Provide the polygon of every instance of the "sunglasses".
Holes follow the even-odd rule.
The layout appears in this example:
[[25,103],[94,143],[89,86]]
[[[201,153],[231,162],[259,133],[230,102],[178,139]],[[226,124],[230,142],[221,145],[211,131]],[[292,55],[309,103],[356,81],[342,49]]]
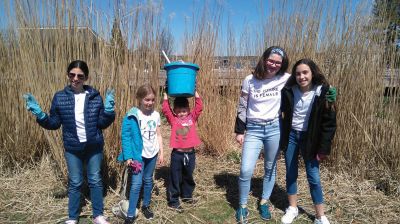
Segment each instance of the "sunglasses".
[[78,79],[83,80],[85,79],[85,75],[84,74],[70,73],[72,72],[68,73],[68,77],[71,79],[75,78],[76,75]]

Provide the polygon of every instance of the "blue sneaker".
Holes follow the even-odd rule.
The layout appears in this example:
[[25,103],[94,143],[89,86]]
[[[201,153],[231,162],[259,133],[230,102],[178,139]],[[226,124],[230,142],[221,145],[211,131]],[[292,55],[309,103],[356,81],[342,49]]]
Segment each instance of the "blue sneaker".
[[263,220],[270,220],[271,218],[272,217],[270,212],[268,203],[263,203],[265,204],[260,204],[259,209],[260,215]]
[[237,223],[243,224],[247,224],[248,222],[248,217],[249,213],[247,207],[243,207],[241,206],[237,209],[236,214],[236,219]]

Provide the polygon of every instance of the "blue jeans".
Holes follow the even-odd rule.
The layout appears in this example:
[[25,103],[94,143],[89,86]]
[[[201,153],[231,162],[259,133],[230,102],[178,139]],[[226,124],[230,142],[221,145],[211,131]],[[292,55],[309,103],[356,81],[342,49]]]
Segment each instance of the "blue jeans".
[[246,132],[243,146],[240,173],[238,184],[239,184],[239,204],[243,205],[247,204],[248,196],[250,190],[251,180],[257,160],[263,145],[264,151],[264,169],[263,188],[262,199],[269,199],[275,183],[276,171],[276,160],[278,152],[280,135],[280,123],[277,118],[275,121],[264,124],[260,124],[248,123],[246,127]]
[[135,216],[137,204],[138,204],[139,196],[143,182],[143,198],[142,207],[149,207],[151,200],[151,196],[153,185],[153,174],[156,166],[157,158],[157,154],[152,158],[146,158],[142,157],[143,162],[142,163],[142,171],[137,174],[132,173],[132,177],[130,193],[129,198],[129,206],[127,216],[131,217]]
[[81,189],[83,182],[83,167],[86,166],[87,172],[88,183],[90,191],[91,203],[92,201],[93,218],[103,214],[103,186],[101,172],[101,168],[103,157],[103,145],[85,145],[84,150],[74,151],[65,151],[65,157],[67,165],[69,182],[68,191],[69,202],[68,203],[69,219],[78,220],[80,211]]
[[[286,175],[286,188],[288,195],[293,195],[297,194],[297,188],[298,166],[298,159],[299,153],[302,154],[305,149],[303,148],[306,132],[297,131],[292,129],[289,136],[289,142],[287,150],[285,153]],[[315,159],[309,160],[304,159],[305,167],[311,195],[314,205],[322,204],[323,202],[322,186],[321,185],[319,167],[319,162]]]
[[195,167],[196,161],[196,157],[194,148],[192,152],[179,152],[174,149],[171,154],[170,171],[167,193],[168,205],[176,207],[180,205],[179,196],[183,199],[189,199],[193,197],[193,192],[196,185],[194,179],[193,174]]

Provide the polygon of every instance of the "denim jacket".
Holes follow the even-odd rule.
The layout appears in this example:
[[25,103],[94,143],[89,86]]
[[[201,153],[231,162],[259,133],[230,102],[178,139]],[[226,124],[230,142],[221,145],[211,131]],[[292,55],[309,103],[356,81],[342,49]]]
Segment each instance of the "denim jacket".
[[128,112],[123,119],[122,124],[121,138],[122,144],[122,151],[119,155],[117,159],[120,163],[129,159],[138,160],[136,161],[142,162],[142,157],[143,141],[139,124],[138,120],[138,108],[132,107]]

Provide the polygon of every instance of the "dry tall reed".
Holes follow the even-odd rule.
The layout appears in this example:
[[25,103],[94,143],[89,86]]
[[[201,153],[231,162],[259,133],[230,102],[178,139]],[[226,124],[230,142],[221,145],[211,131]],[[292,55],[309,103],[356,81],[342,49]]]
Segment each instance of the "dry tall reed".
[[[200,134],[208,152],[219,157],[239,148],[234,142],[233,129],[241,80],[252,71],[251,57],[234,57],[238,55],[251,56],[260,56],[269,45],[280,45],[286,49],[293,64],[296,60],[306,57],[314,59],[327,75],[331,84],[338,88],[338,128],[331,163],[339,169],[349,170],[354,174],[363,177],[380,174],[379,178],[399,180],[400,162],[399,142],[400,124],[398,93],[384,101],[384,86],[383,77],[387,71],[383,55],[389,57],[389,66],[394,66],[395,52],[384,52],[381,33],[366,30],[366,22],[370,19],[363,13],[366,6],[360,3],[357,10],[352,10],[348,1],[338,5],[328,1],[294,2],[260,2],[258,12],[264,16],[255,27],[246,23],[243,30],[236,30],[230,20],[225,24],[223,7],[204,7],[193,14],[193,23],[187,24],[183,46],[183,54],[177,58],[199,64],[201,68],[198,78],[198,89],[204,100],[205,107],[199,123]],[[54,132],[42,130],[26,110],[22,98],[24,92],[33,92],[44,110],[48,111],[53,94],[67,85],[66,67],[72,59],[82,59],[87,61],[90,69],[89,82],[103,94],[110,87],[116,89],[116,121],[105,132],[105,160],[109,176],[117,176],[120,167],[115,161],[120,148],[120,133],[121,119],[129,108],[135,104],[135,91],[140,84],[149,83],[156,87],[162,85],[159,80],[163,60],[160,55],[162,30],[173,28],[161,22],[160,9],[150,3],[129,8],[125,5],[120,6],[120,26],[125,42],[121,45],[112,45],[110,39],[114,18],[108,18],[81,1],[40,1],[15,0],[3,2],[9,26],[3,31],[0,39],[1,103],[0,115],[2,119],[0,132],[1,156],[8,158],[10,165],[31,160],[41,156],[44,151],[49,151],[65,176],[62,142],[59,131]],[[213,69],[219,66],[213,58],[217,55],[227,55],[230,63],[223,69]],[[221,76],[231,78],[224,80],[225,85],[220,88]],[[235,68],[237,63],[246,65],[240,69]],[[398,88],[400,83],[390,83]]]

